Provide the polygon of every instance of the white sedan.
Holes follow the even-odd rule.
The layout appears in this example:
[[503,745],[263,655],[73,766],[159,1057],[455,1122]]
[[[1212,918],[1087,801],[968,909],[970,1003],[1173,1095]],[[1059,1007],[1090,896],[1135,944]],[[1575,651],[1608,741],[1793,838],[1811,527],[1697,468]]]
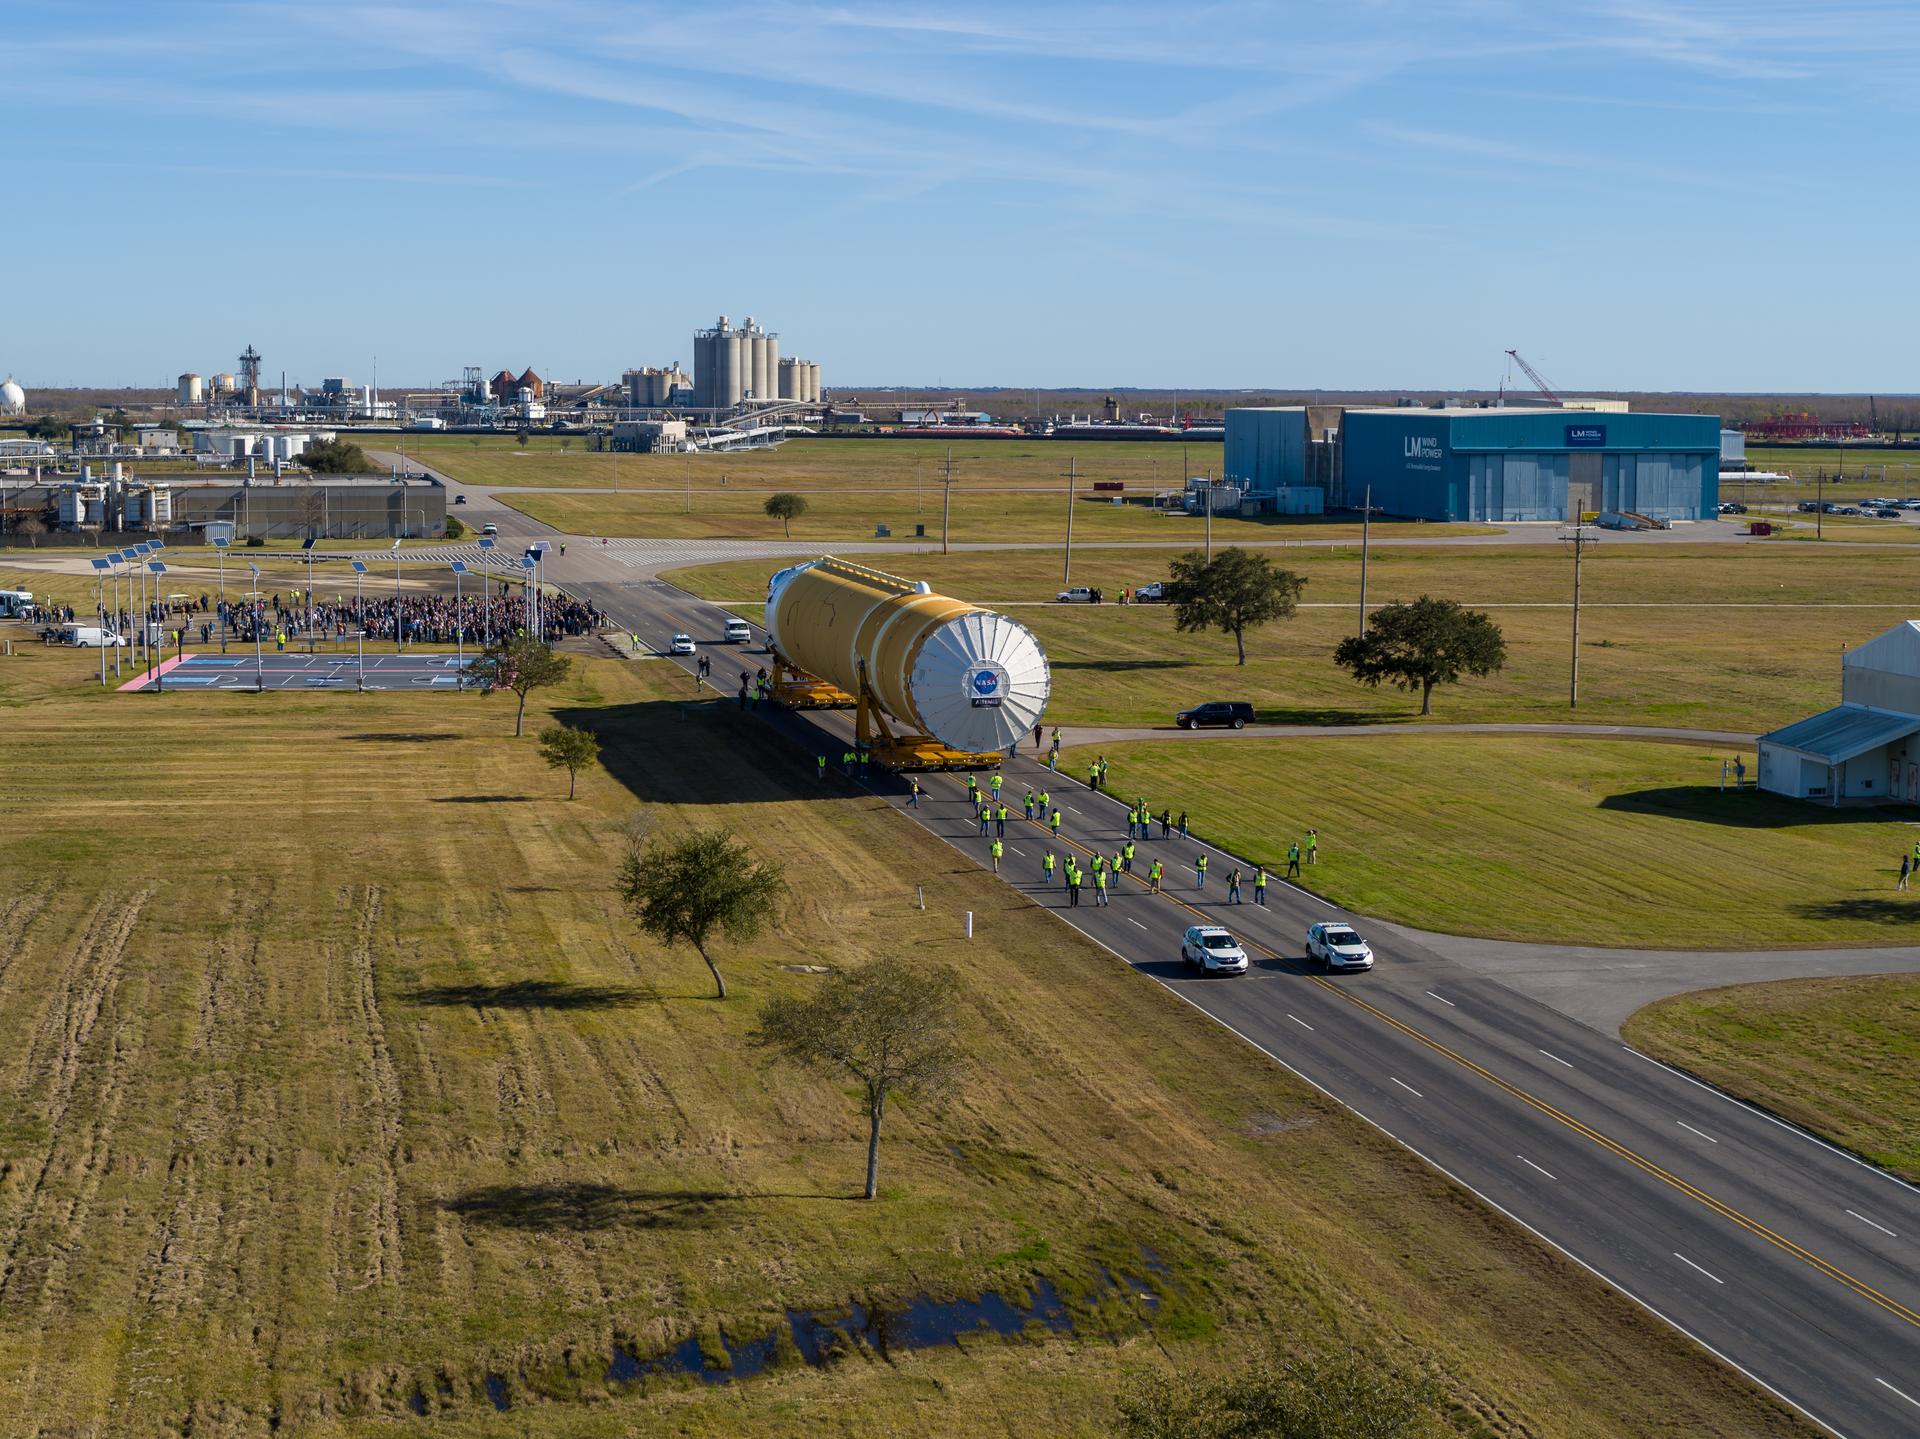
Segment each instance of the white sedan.
[[677,633],[672,638],[670,644],[670,654],[675,655],[692,655],[696,653],[696,643],[687,633]]
[[1330,970],[1367,970],[1373,968],[1374,958],[1369,945],[1345,922],[1316,922],[1307,931],[1307,958]]

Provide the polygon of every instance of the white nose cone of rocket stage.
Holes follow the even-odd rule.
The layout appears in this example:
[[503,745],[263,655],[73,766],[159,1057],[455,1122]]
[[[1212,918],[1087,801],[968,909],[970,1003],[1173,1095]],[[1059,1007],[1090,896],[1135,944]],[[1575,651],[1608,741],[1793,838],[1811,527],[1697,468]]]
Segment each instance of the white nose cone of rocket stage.
[[1050,670],[1036,639],[1026,627],[998,613],[973,609],[941,625],[926,637],[914,662],[910,682],[914,703],[929,733],[952,749],[969,752],[1003,751],[1019,741],[1040,719],[1050,693]]

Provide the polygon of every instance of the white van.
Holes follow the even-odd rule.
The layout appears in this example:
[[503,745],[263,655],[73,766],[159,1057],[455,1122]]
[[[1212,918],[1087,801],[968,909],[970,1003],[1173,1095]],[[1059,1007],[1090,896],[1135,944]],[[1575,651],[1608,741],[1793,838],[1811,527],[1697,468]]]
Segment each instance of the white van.
[[60,643],[82,647],[123,647],[127,642],[124,638],[97,626],[70,624],[62,627],[59,638]]

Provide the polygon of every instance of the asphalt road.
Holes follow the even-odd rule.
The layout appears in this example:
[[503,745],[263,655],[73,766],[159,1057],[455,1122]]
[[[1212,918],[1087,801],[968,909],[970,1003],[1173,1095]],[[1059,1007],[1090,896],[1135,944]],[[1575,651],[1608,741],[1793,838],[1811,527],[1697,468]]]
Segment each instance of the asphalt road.
[[[1853,1439],[1920,1434],[1920,1191],[1651,1060],[1611,1038],[1394,930],[1357,921],[1380,957],[1371,974],[1325,977],[1302,961],[1304,929],[1315,920],[1345,916],[1323,900],[1275,880],[1267,909],[1224,903],[1232,857],[1190,840],[1140,843],[1139,872],[1156,855],[1166,862],[1168,893],[1152,897],[1141,880],[1123,880],[1109,906],[1068,908],[1064,891],[1040,881],[1047,831],[1017,818],[1009,826],[1003,872],[1008,884],[1210,1016],[1820,1423]],[[724,696],[765,656],[719,643],[725,612],[660,581],[640,577],[575,542],[575,563],[553,562],[554,578],[595,602],[657,649],[682,628],[714,659],[713,683]],[[1063,807],[1065,844],[1112,853],[1124,836],[1124,805],[1046,772],[1029,747],[1006,768],[1008,792],[1047,783]],[[989,861],[958,777],[930,777],[921,807],[907,811],[903,784],[876,775],[872,786],[919,824],[985,865]],[[1258,957],[1253,973],[1232,980],[1194,978],[1178,962],[1182,930],[1199,921],[1228,923]],[[792,714],[762,707],[767,722],[813,753],[839,754],[851,721],[842,713]],[[1207,852],[1210,882],[1199,890],[1191,861]]]

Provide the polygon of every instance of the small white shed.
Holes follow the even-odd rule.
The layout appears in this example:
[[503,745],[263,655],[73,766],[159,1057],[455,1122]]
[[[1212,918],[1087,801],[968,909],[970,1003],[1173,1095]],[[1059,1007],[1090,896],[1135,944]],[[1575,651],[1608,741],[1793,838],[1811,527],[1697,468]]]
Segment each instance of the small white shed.
[[1920,804],[1920,622],[1910,619],[1843,655],[1841,705],[1760,737],[1757,783],[1761,789],[1787,796],[1837,802],[1841,799],[1897,799]]

